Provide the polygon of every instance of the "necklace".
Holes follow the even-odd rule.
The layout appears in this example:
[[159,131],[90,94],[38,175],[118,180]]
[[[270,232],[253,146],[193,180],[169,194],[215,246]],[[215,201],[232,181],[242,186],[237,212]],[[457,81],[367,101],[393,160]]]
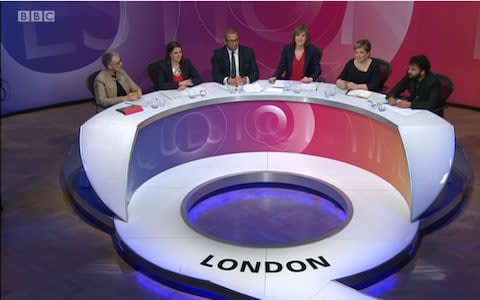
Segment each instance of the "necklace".
[[181,69],[180,67],[176,68],[172,66],[172,73],[177,76],[181,74],[182,72],[181,73]]

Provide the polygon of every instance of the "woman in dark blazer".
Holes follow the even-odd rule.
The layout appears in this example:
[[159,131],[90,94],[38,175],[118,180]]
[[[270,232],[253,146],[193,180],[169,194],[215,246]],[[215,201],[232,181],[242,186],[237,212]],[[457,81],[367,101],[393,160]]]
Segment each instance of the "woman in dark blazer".
[[272,78],[268,80],[273,83],[276,79],[297,80],[307,83],[317,80],[321,73],[320,61],[322,56],[322,52],[320,48],[318,48],[311,44],[311,38],[309,28],[305,25],[298,25],[293,32],[292,42],[283,48],[279,64]]
[[176,41],[172,41],[167,44],[165,59],[159,63],[159,87],[161,90],[174,89],[183,90],[188,87],[196,85],[202,82],[202,78],[201,77],[189,59],[183,57],[182,46]]

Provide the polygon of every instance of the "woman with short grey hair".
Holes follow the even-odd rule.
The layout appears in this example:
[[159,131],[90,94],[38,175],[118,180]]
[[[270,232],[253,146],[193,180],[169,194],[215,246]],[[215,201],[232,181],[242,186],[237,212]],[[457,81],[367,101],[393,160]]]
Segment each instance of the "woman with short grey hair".
[[103,108],[105,108],[124,101],[133,101],[139,99],[142,95],[142,90],[130,77],[124,69],[122,68],[123,64],[122,60],[119,54],[110,50],[102,56],[102,62],[105,67],[105,69],[100,72],[95,79],[94,85],[94,89],[97,105]]

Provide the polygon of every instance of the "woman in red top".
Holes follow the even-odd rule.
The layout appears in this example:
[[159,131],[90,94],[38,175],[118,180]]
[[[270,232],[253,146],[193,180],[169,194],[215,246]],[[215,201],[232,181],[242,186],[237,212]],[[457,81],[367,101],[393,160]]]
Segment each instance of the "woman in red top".
[[181,45],[176,41],[172,41],[167,44],[165,59],[159,63],[159,81],[158,85],[161,90],[174,89],[183,90],[188,87],[196,85],[202,82],[201,77],[189,59],[184,58]]
[[282,53],[279,64],[274,74],[275,75],[268,80],[273,83],[276,79],[297,80],[307,83],[317,80],[321,73],[320,61],[322,56],[322,52],[320,48],[318,48],[311,44],[311,38],[309,28],[305,25],[298,25],[293,32],[292,42],[284,47]]

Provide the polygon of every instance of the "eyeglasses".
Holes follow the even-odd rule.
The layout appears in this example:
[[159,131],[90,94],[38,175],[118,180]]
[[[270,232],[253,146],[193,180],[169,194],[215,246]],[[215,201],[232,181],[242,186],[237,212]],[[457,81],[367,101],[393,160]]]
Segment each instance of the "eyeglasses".
[[118,62],[112,63],[110,64],[113,65],[120,65],[122,62],[121,58]]
[[230,39],[232,40],[227,40],[228,43],[235,43],[239,42],[239,39]]

